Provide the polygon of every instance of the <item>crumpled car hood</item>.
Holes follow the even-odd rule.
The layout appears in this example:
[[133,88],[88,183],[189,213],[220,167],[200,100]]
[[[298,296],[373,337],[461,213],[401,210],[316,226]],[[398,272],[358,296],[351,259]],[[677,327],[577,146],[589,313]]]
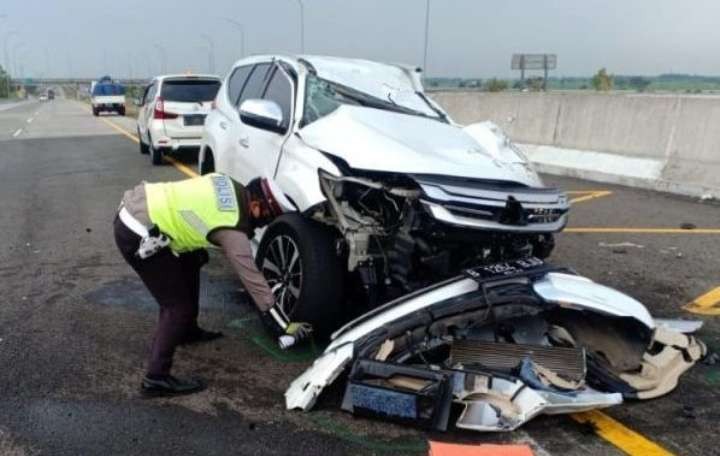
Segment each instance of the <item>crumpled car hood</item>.
[[344,105],[332,113],[314,122],[300,130],[301,137],[309,146],[342,159],[352,168],[375,171],[396,172],[415,174],[431,174],[511,182],[532,186],[540,186],[541,182],[526,160],[510,147],[499,146],[497,134],[491,130],[492,124],[475,124],[464,128],[423,117],[364,107]]

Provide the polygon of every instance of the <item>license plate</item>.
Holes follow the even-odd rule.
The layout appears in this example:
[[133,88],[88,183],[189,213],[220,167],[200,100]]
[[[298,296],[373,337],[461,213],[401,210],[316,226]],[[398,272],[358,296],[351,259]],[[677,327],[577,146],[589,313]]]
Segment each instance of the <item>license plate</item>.
[[482,280],[495,279],[513,276],[521,275],[535,270],[539,270],[545,266],[544,262],[537,258],[532,257],[523,259],[472,268],[464,271],[467,276],[476,280]]
[[189,126],[200,126],[204,124],[205,116],[206,115],[188,115],[184,116],[184,125]]

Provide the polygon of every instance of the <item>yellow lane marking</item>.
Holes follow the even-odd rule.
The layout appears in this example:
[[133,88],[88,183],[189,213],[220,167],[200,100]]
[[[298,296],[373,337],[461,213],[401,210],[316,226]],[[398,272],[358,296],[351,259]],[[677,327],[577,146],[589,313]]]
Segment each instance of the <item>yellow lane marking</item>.
[[571,194],[587,194],[584,196],[573,198],[570,201],[571,204],[575,204],[586,201],[594,199],[600,198],[611,195],[613,193],[610,191],[572,191],[566,193]]
[[630,456],[673,456],[673,454],[640,434],[628,428],[621,423],[601,412],[596,410],[585,412],[570,415],[574,420],[583,423],[589,423],[594,427],[596,434]]
[[691,302],[684,306],[684,309],[693,313],[705,315],[720,315],[720,287],[711,290],[695,299]]
[[595,193],[606,192],[606,190],[569,190],[564,193],[566,193],[570,195],[581,194]]
[[[172,165],[181,172],[186,175],[190,177],[197,177],[199,174],[186,165],[176,160],[171,157],[165,156],[164,160]],[[113,122],[102,117],[98,117],[98,119],[128,138],[135,142],[135,143],[139,143],[139,138],[134,134],[130,132]]]
[[171,157],[165,156],[163,159],[173,165],[176,169],[190,177],[195,177],[199,176],[199,174],[186,165],[178,161]]
[[637,234],[720,234],[720,229],[716,228],[698,228],[692,229],[670,228],[634,228],[612,227],[574,227],[563,230],[564,233],[601,233],[614,234],[612,233]]
[[139,138],[134,134],[126,130],[113,122],[99,116],[98,119],[128,138],[137,143],[139,143]]

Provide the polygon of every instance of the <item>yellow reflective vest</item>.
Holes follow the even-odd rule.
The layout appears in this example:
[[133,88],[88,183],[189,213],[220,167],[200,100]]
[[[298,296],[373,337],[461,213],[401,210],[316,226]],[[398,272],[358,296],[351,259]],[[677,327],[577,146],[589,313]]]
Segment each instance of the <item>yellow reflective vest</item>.
[[214,231],[223,228],[237,228],[241,219],[241,204],[238,200],[234,184],[230,178],[221,174],[213,173],[203,176],[175,182],[147,184],[145,186],[149,218],[162,232],[171,238],[170,248],[177,254],[211,246],[208,236]]

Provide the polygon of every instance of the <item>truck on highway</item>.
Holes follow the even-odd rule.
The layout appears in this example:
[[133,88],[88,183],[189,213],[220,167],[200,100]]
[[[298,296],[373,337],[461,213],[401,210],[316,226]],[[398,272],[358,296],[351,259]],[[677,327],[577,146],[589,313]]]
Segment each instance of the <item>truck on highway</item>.
[[105,76],[98,81],[93,83],[91,87],[91,100],[93,115],[97,116],[102,112],[115,112],[123,117],[126,111],[125,98],[125,88],[120,84],[112,81],[109,76]]

